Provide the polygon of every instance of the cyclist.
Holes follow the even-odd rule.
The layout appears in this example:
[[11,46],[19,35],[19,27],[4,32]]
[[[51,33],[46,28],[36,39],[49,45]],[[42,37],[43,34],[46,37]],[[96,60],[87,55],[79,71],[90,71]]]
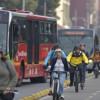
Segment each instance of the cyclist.
[[[80,46],[79,46],[81,51],[84,52],[87,57],[88,58],[89,58],[89,54],[88,53],[85,49],[86,49],[86,45],[83,43],[81,43]],[[85,83],[86,76],[86,72],[87,66],[84,62],[83,60],[83,82]]]
[[70,86],[73,86],[74,76],[74,69],[75,67],[79,67],[80,76],[80,80],[82,83],[83,79],[83,68],[82,70],[83,64],[83,60],[84,62],[84,63],[88,64],[88,59],[84,52],[82,52],[78,46],[75,46],[72,52],[71,51],[67,57],[67,61],[69,62],[70,66]]
[[[44,63],[45,69],[48,69],[48,65],[49,65],[51,60],[54,58],[55,58],[55,50],[58,48],[60,48],[59,45],[55,44],[57,45],[52,46],[54,47],[48,52],[47,58],[46,56]],[[66,58],[66,55],[62,49],[61,52],[62,57]],[[50,78],[50,85],[51,87],[51,83],[52,81],[50,76]]]
[[[51,67],[50,69],[51,73],[53,71],[63,71],[61,72],[66,71],[68,70],[68,66],[66,58],[62,57],[62,50],[59,48],[55,50],[55,53],[56,57],[51,60],[50,63]],[[59,89],[58,95],[59,94],[61,98],[64,98],[63,94],[64,88],[64,81],[66,78],[66,73],[61,73],[60,75],[60,79],[59,80],[60,83],[59,86],[60,84]],[[52,80],[55,76],[55,73],[52,73],[51,77],[52,75]]]
[[100,53],[99,49],[96,49],[92,58],[93,60],[93,72],[96,66],[97,65],[100,72]]
[[[52,46],[54,47],[49,51],[47,56],[44,61],[44,65],[47,69],[47,67],[50,62],[50,60],[52,60],[55,56],[55,50],[58,48],[60,48],[59,45],[55,44],[57,45]],[[64,58],[66,58],[66,55],[62,49],[61,52],[61,53]]]

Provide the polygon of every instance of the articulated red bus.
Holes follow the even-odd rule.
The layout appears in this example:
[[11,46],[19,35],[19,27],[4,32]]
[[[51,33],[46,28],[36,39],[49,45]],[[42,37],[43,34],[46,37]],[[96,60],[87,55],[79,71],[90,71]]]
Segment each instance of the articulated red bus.
[[6,54],[9,54],[10,59],[12,59],[15,65],[16,71],[18,75],[19,79],[18,83],[21,84],[22,80],[28,78],[30,78],[31,82],[33,82],[37,79],[43,82],[44,80],[45,82],[46,74],[43,65],[44,58],[46,57],[48,52],[53,46],[57,41],[57,26],[56,19],[52,17],[43,16],[35,15],[34,14],[25,12],[17,11],[0,10],[0,46]]

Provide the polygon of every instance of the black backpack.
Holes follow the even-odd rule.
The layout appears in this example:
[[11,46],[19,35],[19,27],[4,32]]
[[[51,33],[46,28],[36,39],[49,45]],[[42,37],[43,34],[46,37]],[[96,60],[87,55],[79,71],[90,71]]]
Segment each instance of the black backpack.
[[82,52],[81,51],[79,52],[73,51],[72,57],[78,57],[82,56]]

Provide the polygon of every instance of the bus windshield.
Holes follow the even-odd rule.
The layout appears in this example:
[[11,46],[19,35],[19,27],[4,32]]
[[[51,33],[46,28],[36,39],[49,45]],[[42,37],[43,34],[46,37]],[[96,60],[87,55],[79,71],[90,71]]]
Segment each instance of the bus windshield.
[[67,54],[71,51],[73,50],[74,46],[76,46],[80,44],[81,43],[87,44],[86,45],[86,49],[90,55],[94,45],[93,41],[94,43],[93,39],[94,41],[93,33],[92,33],[89,31],[80,32],[70,31],[70,33],[66,31],[58,31],[58,41],[59,43],[61,48],[64,49],[64,50]]
[[6,40],[7,36],[6,38],[7,30],[7,24],[0,23],[0,49],[1,47],[3,51],[6,52]]
[[4,52],[5,53],[6,53],[7,41],[7,31],[8,27],[9,13],[8,12],[0,10],[0,49],[1,47]]

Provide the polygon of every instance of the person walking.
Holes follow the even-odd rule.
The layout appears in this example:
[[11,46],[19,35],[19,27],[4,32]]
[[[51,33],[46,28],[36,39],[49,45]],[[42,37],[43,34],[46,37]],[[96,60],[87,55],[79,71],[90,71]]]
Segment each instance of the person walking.
[[17,75],[14,67],[10,60],[5,57],[2,50],[0,50],[0,100],[14,100],[14,95],[13,91],[17,83]]

